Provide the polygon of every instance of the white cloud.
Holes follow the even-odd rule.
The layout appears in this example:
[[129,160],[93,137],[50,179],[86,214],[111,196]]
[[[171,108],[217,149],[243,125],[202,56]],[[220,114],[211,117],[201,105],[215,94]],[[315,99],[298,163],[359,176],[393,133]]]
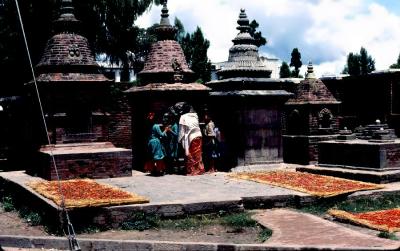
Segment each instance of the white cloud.
[[[264,54],[275,55],[286,61],[290,60],[290,54],[293,47],[298,47],[302,55],[304,65],[311,59],[315,64],[315,68],[318,75],[329,73],[340,73],[346,61],[346,55],[350,52],[358,52],[363,45],[375,59],[377,69],[384,69],[396,61],[400,50],[400,14],[389,8],[390,0],[386,0],[386,6],[381,5],[380,1],[375,0],[254,0],[247,2],[239,0],[205,0],[201,1],[185,0],[170,0],[168,4],[172,23],[175,16],[179,17],[188,31],[192,32],[199,25],[202,29],[206,38],[210,40],[209,56],[213,62],[225,61],[228,57],[229,49],[232,45],[231,41],[237,33],[236,24],[240,8],[245,8],[250,20],[255,19],[260,23],[260,29],[269,42],[267,46],[260,48]],[[143,27],[147,27],[154,23],[159,21],[160,7],[153,7],[153,9],[138,20],[137,24]],[[392,0],[394,5],[397,0]]]

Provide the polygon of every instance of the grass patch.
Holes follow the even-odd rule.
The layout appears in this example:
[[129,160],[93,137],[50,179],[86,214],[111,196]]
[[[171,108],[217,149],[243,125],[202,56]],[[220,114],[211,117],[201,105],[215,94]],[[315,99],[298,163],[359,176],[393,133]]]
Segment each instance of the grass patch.
[[247,212],[242,212],[244,213],[230,214],[226,215],[221,217],[221,223],[225,225],[229,226],[235,229],[240,229],[248,227],[255,227],[257,226],[257,222],[251,218],[251,214]]
[[169,219],[161,220],[159,223],[159,228],[162,229],[166,229],[181,230],[185,231],[193,229],[197,229],[206,226],[215,224],[219,224],[219,217],[215,215],[208,214],[206,215],[200,215],[188,216],[184,218],[180,219]]
[[300,210],[304,212],[318,215],[322,215],[326,213],[330,208],[334,208],[345,211],[357,213],[390,209],[396,208],[400,208],[400,194],[395,194],[393,195],[388,195],[372,197],[366,197],[353,200],[341,201],[334,199],[329,200],[325,199],[317,202],[312,205],[300,208]]
[[121,225],[121,229],[124,230],[134,230],[143,231],[148,229],[157,228],[159,225],[159,217],[155,216],[157,215],[147,214],[143,212],[138,212],[134,213],[129,217],[127,221],[123,222]]
[[378,237],[392,240],[399,240],[395,234],[393,233],[391,233],[383,231],[381,233],[380,231],[377,235]]
[[257,222],[251,218],[251,214],[247,212],[242,213],[228,214],[210,214],[200,215],[188,216],[182,219],[173,219],[161,220],[159,223],[159,228],[168,229],[184,230],[195,229],[211,225],[224,225],[232,228],[237,230],[250,227],[257,227]]
[[264,242],[268,240],[272,235],[273,231],[267,228],[262,229],[258,236],[258,240],[261,242]]
[[13,197],[7,196],[6,196],[2,198],[2,206],[5,212],[10,212],[15,210],[15,204],[12,198]]

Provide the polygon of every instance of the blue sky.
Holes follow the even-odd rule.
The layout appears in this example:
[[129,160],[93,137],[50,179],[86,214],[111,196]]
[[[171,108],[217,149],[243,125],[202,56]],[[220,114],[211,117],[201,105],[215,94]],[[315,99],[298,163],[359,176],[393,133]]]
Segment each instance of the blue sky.
[[[289,61],[291,50],[297,46],[302,54],[303,64],[306,64],[309,60],[313,61],[318,75],[329,74],[338,74],[342,70],[349,52],[358,52],[361,46],[365,47],[375,60],[377,69],[383,70],[396,61],[400,51],[400,0],[250,0],[204,0],[200,1],[190,0],[168,0],[171,22],[176,16],[182,21],[188,31],[192,32],[197,26],[201,27],[206,37],[210,41],[209,58],[214,62],[227,61],[229,49],[232,45],[231,41],[237,33],[236,22],[241,8],[245,8],[250,20],[254,19],[258,21],[260,25],[259,29],[268,40],[268,44],[260,48],[260,54]],[[137,24],[143,27],[147,27],[154,23],[159,21],[160,7],[155,5],[152,10],[139,19]]]

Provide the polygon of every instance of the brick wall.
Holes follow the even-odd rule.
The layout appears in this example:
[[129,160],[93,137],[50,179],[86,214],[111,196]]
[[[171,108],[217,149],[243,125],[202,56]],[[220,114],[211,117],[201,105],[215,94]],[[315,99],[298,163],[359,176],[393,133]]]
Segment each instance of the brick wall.
[[115,98],[114,97],[113,103],[110,110],[108,134],[108,140],[114,144],[115,146],[130,149],[132,148],[132,124],[131,126],[132,120],[132,111],[131,106],[126,97],[122,94]]
[[[60,178],[63,180],[78,178],[90,178],[97,179],[119,177],[127,177],[132,175],[131,171],[132,159],[130,150],[123,150],[125,151],[101,153],[90,153],[68,154],[61,154],[59,155],[55,154],[55,158]],[[42,152],[40,153],[40,164],[38,165],[41,169],[36,174],[48,180],[56,180],[57,177],[51,161],[50,155]]]

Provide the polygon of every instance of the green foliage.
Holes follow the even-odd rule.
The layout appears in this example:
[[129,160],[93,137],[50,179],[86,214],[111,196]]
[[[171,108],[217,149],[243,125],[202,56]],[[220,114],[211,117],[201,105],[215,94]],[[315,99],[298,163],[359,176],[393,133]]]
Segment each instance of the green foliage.
[[390,68],[391,69],[400,69],[400,53],[399,55],[396,63],[391,65]]
[[186,60],[188,63],[191,70],[195,72],[196,79],[203,83],[211,80],[211,63],[207,56],[207,52],[211,43],[204,37],[201,27],[197,27],[195,31],[191,34],[189,33],[185,33],[185,29],[181,21],[177,17],[175,20],[175,25],[178,31],[177,34],[177,40],[180,44],[184,53]]
[[351,75],[352,76],[366,75],[370,73],[375,70],[375,60],[370,56],[365,48],[361,47],[359,55],[358,53],[349,53],[348,57],[347,58],[347,63],[342,73]]
[[291,73],[289,65],[284,61],[283,60],[280,70],[280,78],[287,78],[291,77]]
[[228,226],[230,226],[236,229],[238,229],[248,227],[255,227],[257,224],[257,222],[251,218],[251,214],[247,212],[242,212],[244,213],[230,214],[222,217],[222,223]]
[[326,213],[330,208],[336,207],[339,202],[335,200],[325,199],[321,199],[314,203],[311,203],[313,204],[301,208],[300,210],[304,212],[313,214],[318,215],[322,215]]
[[399,240],[399,238],[393,233],[391,233],[384,231],[380,232],[377,235],[378,237],[392,240]]
[[136,212],[131,215],[128,220],[122,223],[121,226],[122,230],[135,230],[142,231],[153,228],[158,227],[159,223],[159,219],[156,215],[148,214],[147,214],[143,212]]
[[209,215],[199,215],[189,216],[182,219],[172,219],[162,220],[160,223],[159,227],[163,229],[167,229],[184,230],[182,231],[197,229],[208,225],[217,224],[219,223],[219,217],[215,215],[207,214]]
[[265,37],[263,37],[261,31],[257,31],[257,29],[259,26],[258,22],[255,20],[254,20],[249,24],[251,29],[250,28],[250,33],[256,41],[256,44],[258,47],[266,45],[267,41]]
[[10,212],[15,210],[15,205],[13,200],[12,197],[8,196],[4,197],[3,196],[2,204],[3,208],[6,212]]
[[357,213],[372,211],[376,211],[388,209],[399,208],[400,206],[400,194],[391,194],[393,195],[388,195],[373,197],[366,197],[360,198],[353,200],[349,200],[343,201],[328,199],[323,199],[309,206],[304,207],[299,210],[306,212],[314,214],[321,215],[325,214],[330,208],[336,208],[340,210]]
[[28,212],[30,213],[26,213],[23,217],[29,225],[33,226],[37,226],[42,224],[42,218],[40,214],[35,212]]
[[294,48],[292,51],[291,55],[291,59],[290,66],[295,68],[294,69],[292,72],[292,76],[295,77],[299,77],[299,72],[302,65],[301,57],[301,53],[299,52],[298,48]]
[[266,241],[272,236],[273,232],[271,229],[265,228],[262,230],[261,231],[258,236],[258,240],[261,242],[265,242]]

